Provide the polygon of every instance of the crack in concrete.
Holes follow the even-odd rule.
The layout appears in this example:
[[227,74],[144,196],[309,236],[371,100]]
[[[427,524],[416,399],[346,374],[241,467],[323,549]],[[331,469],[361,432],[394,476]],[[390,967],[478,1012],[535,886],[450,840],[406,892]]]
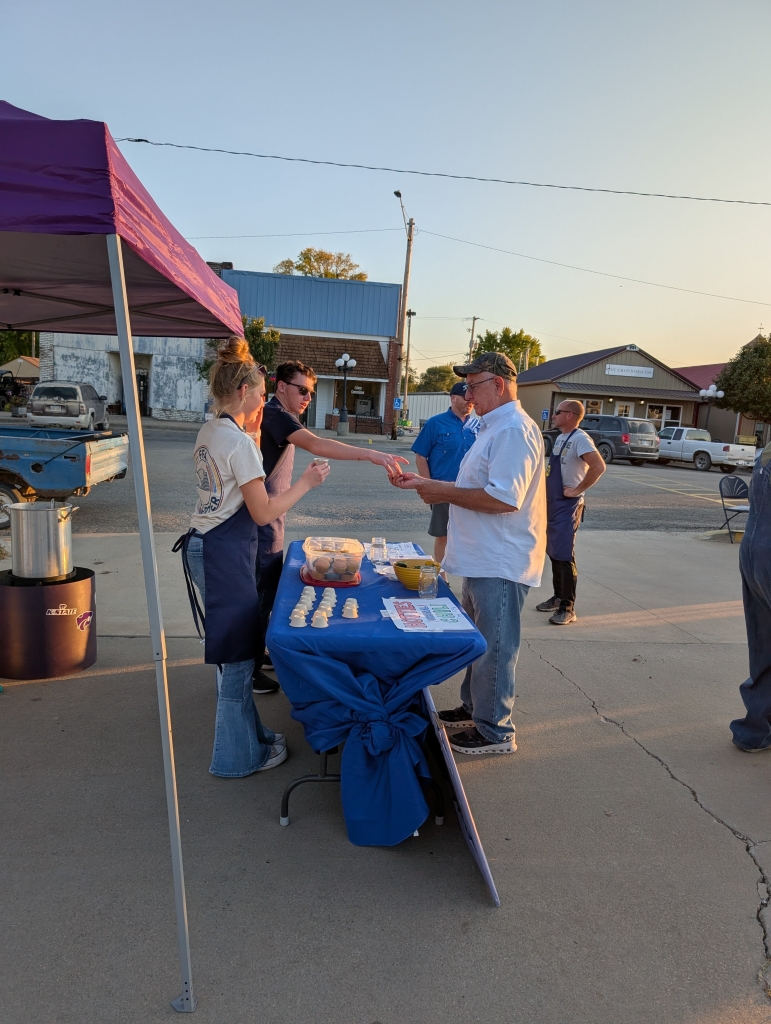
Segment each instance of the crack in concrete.
[[755,848],[765,841],[756,842],[723,819],[706,805],[692,786],[677,776],[667,763],[658,755],[627,730],[623,722],[609,717],[601,712],[596,701],[581,685],[571,678],[560,668],[548,660],[540,651],[536,651],[528,640],[523,638],[524,642],[529,649],[573,687],[589,702],[594,712],[602,722],[616,727],[648,756],[657,762],[666,772],[672,780],[687,790],[698,807],[708,815],[712,820],[726,829],[741,843],[759,873],[758,888],[759,902],[755,917],[761,930],[764,955],[764,960],[757,972],[756,978],[767,998],[771,1001],[771,935],[765,921],[765,912],[771,901],[771,880],[761,865],[754,852]]

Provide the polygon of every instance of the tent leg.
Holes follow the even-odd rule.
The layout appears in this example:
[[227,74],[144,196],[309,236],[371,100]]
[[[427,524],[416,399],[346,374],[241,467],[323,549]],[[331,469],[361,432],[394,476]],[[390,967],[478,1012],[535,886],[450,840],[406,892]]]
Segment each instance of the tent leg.
[[182,993],[170,1003],[176,1011],[191,1013],[197,1008],[193,988],[178,804],[171,720],[166,669],[166,649],[160,602],[159,586],[143,438],[139,409],[129,312],[122,256],[121,238],[117,235],[106,235],[118,338],[135,487],[143,567],[157,686],[176,910]]

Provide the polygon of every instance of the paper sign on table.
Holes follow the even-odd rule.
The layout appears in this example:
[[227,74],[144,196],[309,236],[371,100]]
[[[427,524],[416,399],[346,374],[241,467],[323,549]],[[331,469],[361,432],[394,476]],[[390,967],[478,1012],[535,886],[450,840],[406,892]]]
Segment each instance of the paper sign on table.
[[420,598],[383,598],[383,602],[388,613],[396,626],[402,631],[419,633],[445,631],[473,630],[474,626],[451,600],[447,598],[424,599]]

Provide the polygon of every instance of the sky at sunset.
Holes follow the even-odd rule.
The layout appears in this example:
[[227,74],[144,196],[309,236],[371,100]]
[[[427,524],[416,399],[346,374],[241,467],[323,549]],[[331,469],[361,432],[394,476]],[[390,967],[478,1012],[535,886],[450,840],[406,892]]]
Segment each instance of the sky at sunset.
[[[740,0],[643,0],[642,4],[545,0],[541,2],[329,2],[149,2],[5,0],[0,98],[48,117],[104,119],[114,135],[289,156],[565,185],[771,202],[771,152],[768,41],[771,37],[771,5]],[[351,253],[373,281],[402,281],[405,242],[396,188],[417,225],[410,304],[416,311],[412,336],[417,368],[458,358],[468,344],[469,317],[479,316],[481,329],[522,328],[539,337],[548,357],[632,342],[673,366],[722,361],[771,322],[771,207],[650,198],[466,181],[300,164],[123,143],[121,148],[160,206],[207,260],[230,260],[239,269],[267,271],[308,244]],[[671,286],[654,287],[618,277]]]

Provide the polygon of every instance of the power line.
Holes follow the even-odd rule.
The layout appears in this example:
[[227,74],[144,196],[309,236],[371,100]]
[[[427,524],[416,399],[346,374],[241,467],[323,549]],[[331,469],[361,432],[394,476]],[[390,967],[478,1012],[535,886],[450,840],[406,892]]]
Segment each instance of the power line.
[[338,230],[326,232],[305,232],[258,234],[228,235],[206,236],[185,236],[190,240],[221,239],[242,239],[263,238],[319,236],[324,235],[336,235],[360,233],[390,232],[397,231],[401,232],[402,228],[383,228],[381,229],[355,229],[348,231],[342,231]]
[[123,137],[114,141],[146,144],[157,147],[165,147],[288,162],[297,162],[307,164],[429,177],[550,189],[642,197],[742,205],[771,206],[771,202],[660,193],[526,181],[428,171],[334,161],[241,151],[166,142],[158,142],[141,138]]
[[731,301],[771,307],[771,303],[730,296],[643,280],[577,266],[537,257],[479,243],[422,229],[420,233],[429,235],[488,250],[502,253],[537,262],[560,267],[598,276],[670,290]]

